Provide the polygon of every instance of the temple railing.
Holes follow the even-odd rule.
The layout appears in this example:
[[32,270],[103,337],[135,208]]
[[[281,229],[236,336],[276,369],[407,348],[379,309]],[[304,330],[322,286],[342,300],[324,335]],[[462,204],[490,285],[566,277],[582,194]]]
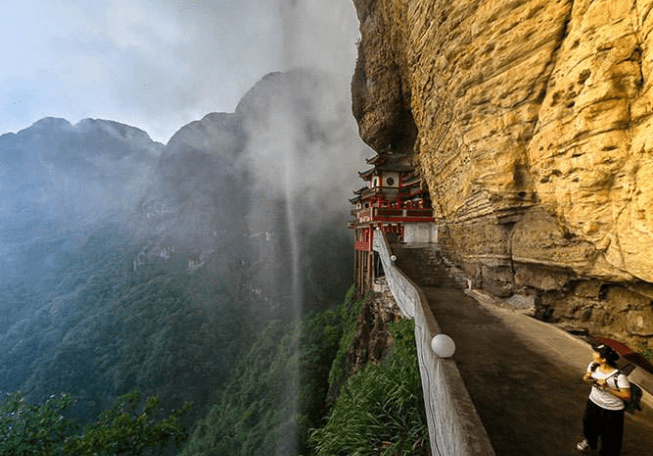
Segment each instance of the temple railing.
[[432,339],[441,332],[422,290],[409,279],[393,262],[391,249],[384,234],[378,230],[374,234],[373,247],[381,259],[387,283],[398,305],[404,315],[415,320],[415,334],[423,393],[429,432],[432,456],[467,456],[478,455],[491,456],[495,454],[484,427],[472,402],[455,362],[451,359],[439,357],[431,348]]
[[376,221],[397,222],[418,222],[422,221],[426,222],[433,221],[433,213],[431,209],[415,208],[373,207],[358,209],[352,210],[352,215],[356,216],[356,220],[349,225],[354,228],[356,224],[362,224],[371,223]]

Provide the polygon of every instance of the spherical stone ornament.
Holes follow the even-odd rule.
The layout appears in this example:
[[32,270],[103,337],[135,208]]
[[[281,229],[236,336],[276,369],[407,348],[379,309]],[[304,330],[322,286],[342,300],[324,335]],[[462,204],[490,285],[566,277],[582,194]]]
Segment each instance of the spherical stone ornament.
[[437,356],[441,358],[448,358],[452,356],[455,352],[455,344],[452,338],[445,334],[439,334],[434,336],[431,342],[431,347]]

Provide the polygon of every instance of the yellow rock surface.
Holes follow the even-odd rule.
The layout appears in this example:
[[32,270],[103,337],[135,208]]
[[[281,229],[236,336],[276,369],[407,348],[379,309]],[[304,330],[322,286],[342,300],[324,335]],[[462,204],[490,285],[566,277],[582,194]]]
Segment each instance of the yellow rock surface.
[[[653,0],[355,0],[361,31],[358,62],[352,84],[353,110],[363,139],[379,153],[389,150],[412,154],[428,184],[437,217],[446,228],[445,244],[451,256],[472,276],[497,293],[506,295],[525,287],[541,288],[533,273],[516,278],[514,272],[530,266],[564,273],[549,283],[562,288],[571,281],[594,280],[634,284],[646,296],[653,277]],[[648,320],[644,317],[629,322],[633,328]]]

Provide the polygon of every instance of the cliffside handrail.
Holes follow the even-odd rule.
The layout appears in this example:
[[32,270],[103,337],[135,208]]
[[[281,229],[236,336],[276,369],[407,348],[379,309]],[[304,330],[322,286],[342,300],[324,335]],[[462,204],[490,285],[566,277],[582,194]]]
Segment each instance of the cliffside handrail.
[[453,360],[438,357],[431,348],[431,342],[434,336],[441,333],[440,329],[422,290],[396,266],[392,260],[392,251],[384,234],[378,229],[374,234],[373,247],[379,254],[389,288],[404,315],[415,320],[415,335],[418,354],[420,373],[429,431],[431,451],[434,456],[467,456],[478,455],[491,456],[495,454],[488,437],[463,381],[457,366]]

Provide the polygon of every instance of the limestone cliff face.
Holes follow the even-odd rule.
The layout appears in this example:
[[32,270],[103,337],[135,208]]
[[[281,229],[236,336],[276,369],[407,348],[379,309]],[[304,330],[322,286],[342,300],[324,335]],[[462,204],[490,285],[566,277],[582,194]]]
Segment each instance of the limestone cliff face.
[[582,329],[631,337],[641,342],[653,335],[653,37],[653,0],[355,0],[361,31],[358,62],[352,84],[353,110],[363,139],[380,154],[388,150],[412,154],[428,184],[437,217],[443,222],[442,242],[448,256],[466,271],[476,285],[504,297],[516,292],[537,295],[538,302],[554,319]]

